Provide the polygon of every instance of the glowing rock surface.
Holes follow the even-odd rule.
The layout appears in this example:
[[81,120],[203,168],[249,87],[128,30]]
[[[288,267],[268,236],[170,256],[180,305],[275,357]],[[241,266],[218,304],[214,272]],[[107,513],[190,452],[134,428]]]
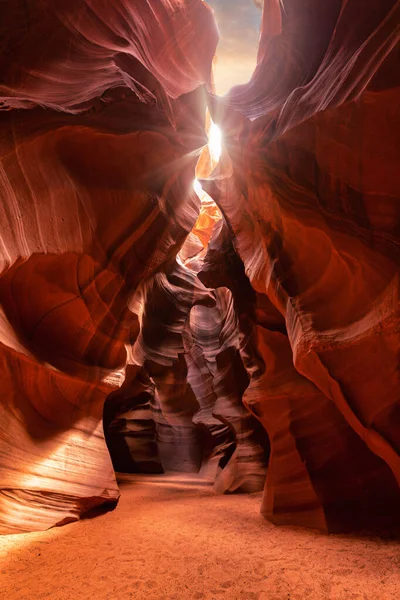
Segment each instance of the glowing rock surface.
[[[61,3],[29,1],[24,3],[8,2],[1,22],[0,89],[0,340],[2,384],[0,395],[0,532],[7,533],[41,529],[76,519],[98,505],[115,506],[119,494],[103,431],[103,418],[114,467],[135,470],[199,470],[213,479],[216,492],[262,488],[269,459],[261,514],[275,522],[316,527],[326,531],[393,524],[398,518],[400,468],[399,267],[399,124],[398,29],[400,2],[392,0],[365,0],[360,13],[358,0],[265,1],[258,65],[252,79],[221,99],[211,95],[211,67],[218,36],[212,12],[202,0],[86,1]],[[223,150],[207,144],[206,104],[216,127],[222,128]],[[197,177],[205,197],[192,187]]]

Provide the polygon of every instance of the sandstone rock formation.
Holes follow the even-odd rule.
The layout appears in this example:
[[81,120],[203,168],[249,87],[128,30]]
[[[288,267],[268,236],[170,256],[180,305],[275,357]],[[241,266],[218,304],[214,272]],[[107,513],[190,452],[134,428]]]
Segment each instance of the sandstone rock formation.
[[[250,85],[233,89],[227,102],[236,112],[216,104],[213,116],[230,135],[227,145],[234,175],[220,182],[216,200],[231,227],[235,248],[242,259],[250,282],[259,295],[268,297],[256,311],[257,345],[267,369],[254,375],[243,400],[261,420],[269,434],[271,449],[262,513],[277,523],[305,524],[329,530],[372,526],[375,522],[398,523],[400,361],[399,314],[399,179],[396,168],[399,152],[398,26],[399,2],[364,3],[362,16],[357,2],[328,2],[284,3],[284,12],[275,2],[266,2],[258,66]],[[270,304],[284,317],[284,327],[279,326]]]
[[200,0],[189,4],[153,2],[99,3],[83,2],[3,3],[0,93],[3,111],[0,116],[2,276],[1,280],[3,379],[1,394],[1,531],[6,532],[45,528],[73,517],[102,502],[117,502],[118,490],[102,431],[103,400],[113,391],[111,372],[126,367],[126,347],[137,321],[127,304],[139,283],[174,256],[196,220],[199,201],[191,186],[199,148],[205,143],[204,120],[206,98],[202,83],[209,82],[217,35],[211,11]]
[[[213,96],[211,67],[218,36],[212,12],[202,0],[54,1],[7,2],[2,4],[0,71],[0,269],[0,337],[2,383],[0,397],[0,533],[42,529],[76,519],[98,505],[115,506],[119,494],[113,469],[155,473],[167,469],[202,472],[213,480],[216,491],[253,491],[265,485],[261,514],[278,524],[306,525],[326,531],[391,526],[399,520],[400,481],[399,188],[399,0],[365,0],[361,13],[358,0],[265,1],[257,69],[247,85],[234,87],[225,98]],[[225,135],[220,162],[207,146],[206,106]]]

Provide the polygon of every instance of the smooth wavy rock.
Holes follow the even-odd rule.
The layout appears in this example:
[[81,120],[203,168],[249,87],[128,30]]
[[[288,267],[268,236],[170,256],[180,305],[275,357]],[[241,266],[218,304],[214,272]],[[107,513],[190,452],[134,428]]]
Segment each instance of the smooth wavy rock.
[[111,462],[104,441],[102,422],[103,403],[110,388],[74,378],[40,364],[35,360],[1,344],[1,365],[2,379],[0,431],[1,444],[0,491],[0,532],[5,533],[16,533],[32,529],[39,530],[78,519],[81,514],[101,504],[115,505],[119,495]]
[[[357,1],[306,2],[308,10],[294,2],[275,3],[266,1],[258,67],[249,85],[232,89],[230,96],[214,108],[213,118],[224,128],[229,128],[229,159],[233,166],[233,176],[214,183],[214,197],[232,230],[234,247],[241,257],[252,287],[271,304],[257,307],[258,335],[257,345],[266,365],[265,373],[256,370],[243,399],[268,430],[271,453],[262,512],[277,523],[303,524],[328,530],[398,524],[400,466],[399,451],[400,370],[399,351],[399,182],[398,172],[399,81],[396,63],[400,2],[364,2],[361,15]],[[284,327],[278,330],[275,312],[283,318]]]
[[[72,0],[65,4],[46,1],[29,0],[24,3],[7,2],[3,4],[0,96],[3,109],[16,108],[31,108],[38,105],[66,112],[80,112],[88,109],[110,88],[125,87],[146,102],[160,100],[167,102],[193,90],[203,83],[211,81],[211,65],[218,37],[216,25],[210,8],[200,0],[185,2],[178,0],[132,0],[125,2],[86,0]],[[147,79],[156,79],[163,91],[160,99],[147,84]]]
[[198,278],[195,272],[177,261],[169,265],[163,273],[158,273],[148,280],[134,302],[134,306],[138,313],[141,329],[132,351],[133,360],[142,365],[154,385],[154,401],[159,410],[153,409],[153,416],[156,426],[158,451],[164,470],[195,472],[199,470],[214,481],[215,490],[219,492],[250,489],[254,491],[263,486],[265,475],[265,462],[263,449],[253,440],[252,417],[241,401],[241,396],[248,383],[248,376],[238,353],[237,319],[231,293],[227,289],[207,290]]
[[108,395],[104,408],[103,423],[106,440],[115,471],[126,473],[162,473],[163,469],[159,454],[156,426],[153,415],[154,411],[154,386],[142,368],[132,365],[128,365],[124,382],[119,389]]
[[0,192],[2,199],[0,210],[1,259],[0,299],[2,307],[0,338],[3,361],[1,461],[1,532],[36,530],[77,518],[93,506],[117,501],[118,492],[102,429],[103,402],[124,373],[130,341],[137,337],[139,324],[127,304],[140,283],[176,254],[197,219],[200,203],[192,188],[196,160],[206,140],[204,125],[206,98],[202,85],[209,82],[217,35],[212,13],[201,0],[185,4],[180,1],[119,2],[72,2],[65,5],[31,1],[24,4],[10,2],[2,3],[0,75]]
[[[66,2],[4,0],[0,22],[0,357],[2,380],[0,411],[0,533],[28,531],[68,522],[101,505],[115,506],[119,494],[103,433],[103,420],[114,466],[121,469],[199,471],[213,479],[216,491],[252,491],[265,485],[261,514],[278,524],[304,525],[330,531],[393,526],[399,522],[400,442],[399,175],[399,0],[340,0],[265,0],[257,67],[250,81],[219,98],[212,94],[212,62],[219,35],[211,9],[201,0],[73,0]],[[219,163],[207,143],[211,122],[206,107],[223,132],[224,146]]]

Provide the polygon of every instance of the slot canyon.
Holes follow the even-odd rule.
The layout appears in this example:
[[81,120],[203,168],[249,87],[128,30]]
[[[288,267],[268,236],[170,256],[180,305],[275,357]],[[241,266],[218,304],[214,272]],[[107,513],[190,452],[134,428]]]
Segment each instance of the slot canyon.
[[9,600],[400,600],[400,0],[0,0],[0,589]]

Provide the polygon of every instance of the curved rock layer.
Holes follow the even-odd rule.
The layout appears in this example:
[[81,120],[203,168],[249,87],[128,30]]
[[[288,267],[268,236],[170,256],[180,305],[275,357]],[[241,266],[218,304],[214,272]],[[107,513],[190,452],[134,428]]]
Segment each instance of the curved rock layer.
[[[265,1],[258,64],[251,81],[221,98],[212,95],[211,66],[218,38],[212,11],[202,0],[25,1],[3,3],[0,42],[0,304],[1,397],[0,408],[0,533],[42,529],[78,518],[93,507],[116,504],[119,492],[104,437],[102,417],[114,469],[151,472],[165,470],[200,471],[212,479],[216,491],[253,491],[264,485],[266,456],[269,460],[261,512],[275,523],[304,525],[328,531],[398,525],[400,495],[399,182],[399,0],[365,0],[361,12],[358,0]],[[206,146],[206,104],[224,133],[224,148],[218,167]],[[203,180],[200,198],[192,187],[195,175]]]
[[399,130],[398,26],[400,2],[364,2],[361,15],[357,1],[306,2],[307,8],[289,0],[282,11],[278,3],[266,2],[258,67],[249,85],[233,89],[224,105],[215,103],[213,117],[228,134],[226,146],[229,154],[220,172],[233,171],[232,177],[215,183],[212,193],[231,228],[235,249],[241,257],[253,288],[283,317],[285,328],[277,331],[276,317],[264,302],[256,308],[257,345],[266,365],[265,372],[255,373],[243,401],[266,427],[272,445],[262,513],[276,523],[302,524],[329,530],[399,524],[400,345],[399,328],[399,207],[400,181],[398,176]]
[[[236,306],[230,290],[224,288],[208,291],[194,271],[177,261],[172,261],[164,270],[146,281],[138,292],[131,306],[137,311],[141,325],[139,334],[130,351],[130,359],[136,366],[128,366],[129,374],[120,390],[110,395],[106,402],[105,433],[113,462],[118,470],[122,455],[128,456],[124,469],[133,472],[151,472],[154,468],[154,455],[148,464],[139,458],[142,444],[147,437],[143,428],[152,429],[155,454],[159,457],[159,463],[165,471],[200,472],[214,481],[214,489],[219,492],[262,489],[265,478],[265,443],[254,418],[242,404],[242,395],[248,384],[248,375],[241,359]],[[143,412],[143,392],[147,395],[147,418]],[[198,265],[204,262],[204,258],[197,258]]]
[[102,429],[103,402],[119,378],[111,374],[125,367],[130,339],[137,336],[138,324],[127,303],[140,282],[174,257],[197,219],[199,201],[191,186],[198,153],[205,142],[204,119],[206,99],[202,83],[209,82],[217,35],[211,11],[201,2],[85,2],[60,3],[31,1],[24,4],[8,2],[1,19],[0,100],[0,182],[2,202],[0,208],[2,269],[0,295],[3,314],[1,331],[3,372],[1,389],[2,427],[1,532],[36,530],[73,519],[94,505],[117,500],[118,492]]

